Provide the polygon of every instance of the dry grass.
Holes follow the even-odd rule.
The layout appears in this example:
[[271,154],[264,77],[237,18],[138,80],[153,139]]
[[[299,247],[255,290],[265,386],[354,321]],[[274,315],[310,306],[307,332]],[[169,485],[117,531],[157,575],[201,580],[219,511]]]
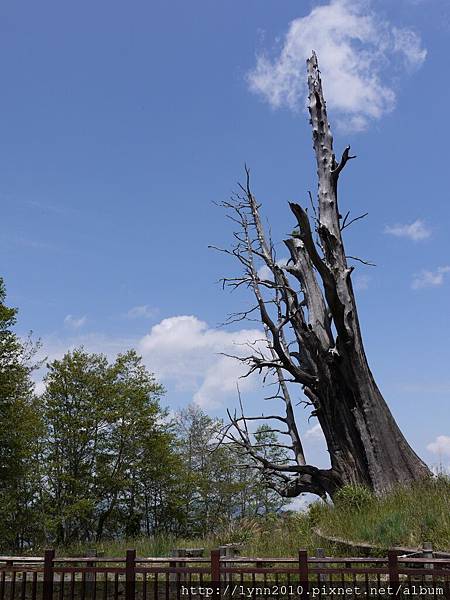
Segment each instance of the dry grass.
[[219,524],[215,532],[203,537],[187,539],[168,535],[107,541],[94,545],[85,544],[57,549],[58,556],[82,556],[89,548],[94,548],[105,556],[124,557],[126,548],[136,548],[138,556],[169,556],[174,548],[205,548],[205,554],[221,545],[231,543],[241,544],[240,551],[243,556],[279,557],[296,556],[299,548],[306,548],[312,554],[317,547],[323,547],[328,555],[352,555],[356,551],[327,543],[315,535],[313,529],[318,527],[325,534],[355,541],[368,542],[386,549],[393,546],[421,547],[424,541],[431,541],[436,550],[450,551],[450,478],[440,475],[432,480],[419,483],[410,488],[399,487],[385,497],[375,498],[367,490],[356,487],[345,488],[337,499],[335,505],[329,505],[319,502],[313,504],[308,512],[273,515],[267,518],[249,519]]

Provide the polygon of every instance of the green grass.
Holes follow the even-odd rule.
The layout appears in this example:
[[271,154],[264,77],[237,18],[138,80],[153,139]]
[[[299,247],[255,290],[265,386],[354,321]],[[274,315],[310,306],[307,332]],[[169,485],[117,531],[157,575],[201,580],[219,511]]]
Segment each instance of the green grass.
[[204,548],[206,557],[209,551],[221,545],[232,543],[239,544],[241,556],[247,556],[284,557],[297,555],[299,548],[307,548],[312,550],[321,544],[312,531],[310,520],[306,513],[287,513],[282,516],[274,516],[269,518],[245,519],[238,522],[232,522],[219,527],[217,531],[206,536],[186,539],[168,535],[151,537],[143,537],[132,539],[110,540],[95,544],[80,544],[56,549],[57,556],[84,556],[87,550],[95,549],[104,556],[113,557],[124,557],[127,548],[135,548],[138,556],[144,557],[157,556],[168,556],[176,548]]
[[333,507],[317,503],[309,510],[315,523],[323,533],[354,541],[368,542],[386,548],[393,546],[420,547],[426,541],[431,542],[436,550],[450,551],[450,479],[442,475],[433,479],[420,482],[409,488],[399,487],[385,496],[374,498],[367,490],[356,487],[343,488]]
[[287,513],[278,516],[274,515],[267,518],[249,519],[219,525],[214,533],[201,537],[186,539],[167,535],[125,540],[107,541],[97,544],[86,544],[56,549],[57,556],[83,556],[88,549],[94,548],[105,556],[124,557],[127,548],[136,548],[138,556],[169,556],[174,548],[205,548],[205,556],[212,549],[227,543],[239,543],[241,556],[279,557],[296,556],[300,548],[305,548],[312,554],[317,547],[323,547],[328,556],[351,556],[358,552],[353,549],[326,542],[313,532],[317,528],[324,534],[357,542],[366,542],[380,546],[383,550],[393,546],[421,547],[424,542],[431,541],[435,550],[450,551],[450,477],[440,476],[431,480],[423,481],[409,488],[399,487],[383,497],[374,497],[367,489],[356,486],[343,488],[338,495],[333,506],[318,502],[310,506],[309,511],[301,513]]

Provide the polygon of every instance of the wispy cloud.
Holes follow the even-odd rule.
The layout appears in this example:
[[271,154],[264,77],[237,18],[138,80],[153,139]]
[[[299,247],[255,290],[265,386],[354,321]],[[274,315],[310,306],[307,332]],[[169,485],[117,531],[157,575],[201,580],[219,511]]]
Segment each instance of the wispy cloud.
[[73,207],[63,203],[59,204],[53,204],[32,199],[33,200],[26,200],[21,202],[26,206],[32,208],[40,212],[63,216],[72,216],[80,212]]
[[445,277],[450,271],[450,266],[441,266],[443,267],[438,267],[435,271],[423,270],[416,274],[413,280],[411,285],[412,289],[420,289],[425,288],[436,287],[441,286],[444,282]]
[[70,314],[68,314],[64,319],[64,324],[68,327],[72,328],[73,329],[78,329],[82,327],[86,324],[87,319],[86,315],[80,317],[76,317]]
[[[118,337],[108,336],[101,333],[82,333],[75,328],[68,326],[73,330],[70,334],[62,335],[50,335],[41,337],[41,345],[36,357],[36,362],[50,363],[54,360],[61,359],[66,352],[82,347],[88,352],[105,354],[111,362],[117,355],[137,346],[138,339],[132,338]],[[45,374],[45,365],[41,368],[33,372],[36,393],[41,394],[45,389],[43,378]],[[70,314],[66,316],[73,318]]]
[[406,383],[399,383],[396,387],[402,392],[406,392],[410,394],[427,394],[446,395],[450,394],[450,381],[436,381],[436,379],[431,380],[413,382],[409,381]]
[[370,278],[368,275],[360,274],[354,276],[353,281],[353,286],[356,291],[365,291],[369,288]]
[[420,241],[429,238],[431,235],[431,229],[420,219],[419,219],[409,224],[397,224],[393,226],[386,225],[384,229],[384,233],[398,237],[410,239],[414,241]]
[[319,441],[325,438],[324,437],[321,427],[319,423],[318,423],[306,431],[303,437],[304,437],[305,440],[318,441]]
[[148,305],[140,305],[131,308],[126,314],[127,318],[134,319],[145,318],[147,319],[155,317],[159,311],[157,309]]
[[[272,281],[273,279],[273,275],[271,271],[268,266],[264,264],[258,269],[257,274],[260,279]],[[277,261],[277,265],[281,267],[285,266],[287,263],[289,259],[287,257],[283,257],[278,260]]]
[[1,241],[7,245],[12,245],[31,249],[32,250],[61,250],[56,246],[46,241],[41,241],[25,235],[17,235],[11,236],[5,235]]
[[318,55],[328,105],[337,115],[339,125],[348,130],[360,131],[366,129],[371,120],[377,119],[394,108],[396,97],[392,82],[399,72],[419,67],[425,59],[426,53],[417,34],[411,30],[394,26],[371,11],[369,0],[331,0],[328,4],[316,7],[305,17],[295,19],[290,24],[278,57],[270,59],[265,52],[258,55],[256,66],[247,76],[250,89],[259,94],[275,108],[285,106],[295,111],[303,105],[306,95],[305,72],[305,60],[314,48]]
[[441,435],[436,437],[434,441],[427,445],[427,450],[434,454],[441,455],[445,455],[450,456],[450,436]]
[[5,194],[0,192],[0,200],[7,205],[21,206],[28,210],[30,209],[37,212],[47,214],[51,214],[59,216],[66,216],[70,217],[76,215],[80,215],[81,213],[79,209],[69,205],[63,200],[59,203],[51,203],[46,200],[42,201],[35,198],[28,198],[18,197],[15,195]]

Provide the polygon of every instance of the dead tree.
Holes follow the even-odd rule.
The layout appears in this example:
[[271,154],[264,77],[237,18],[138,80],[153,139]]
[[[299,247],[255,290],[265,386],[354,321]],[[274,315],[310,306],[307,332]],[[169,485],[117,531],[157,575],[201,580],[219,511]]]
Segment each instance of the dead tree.
[[[224,285],[250,287],[256,302],[254,307],[234,316],[234,320],[256,317],[263,323],[267,343],[253,343],[248,355],[238,357],[249,366],[248,372],[272,373],[278,389],[270,398],[281,400],[285,408],[281,413],[250,417],[240,414],[229,414],[230,422],[223,432],[223,438],[244,448],[255,464],[265,475],[270,485],[285,497],[294,497],[304,492],[332,496],[342,485],[356,483],[367,486],[380,494],[396,484],[407,484],[430,475],[428,468],[410,447],[394,419],[371,373],[364,349],[351,276],[354,267],[349,265],[342,238],[342,231],[356,220],[340,214],[337,194],[339,177],[350,159],[350,146],[345,149],[339,162],[335,158],[316,54],[307,61],[310,120],[318,172],[318,200],[310,219],[306,209],[298,204],[290,203],[290,208],[296,220],[296,229],[284,243],[289,254],[288,264],[278,263],[273,245],[262,224],[260,207],[251,191],[247,169],[247,184],[225,205],[238,228],[235,234],[235,246],[226,252],[237,258],[243,267],[243,276],[224,280]],[[305,399],[321,426],[330,456],[330,469],[321,469],[307,463],[291,394],[295,384],[301,386]],[[282,465],[266,460],[252,440],[250,421],[273,422],[275,431],[289,440],[286,444],[292,451],[292,460]]]

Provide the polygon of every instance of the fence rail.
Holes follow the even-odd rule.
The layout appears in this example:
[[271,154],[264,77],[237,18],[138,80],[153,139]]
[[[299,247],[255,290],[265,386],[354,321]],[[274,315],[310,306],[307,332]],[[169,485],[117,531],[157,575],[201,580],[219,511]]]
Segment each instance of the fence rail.
[[416,597],[450,599],[450,559],[427,556],[422,558],[399,556],[397,551],[389,551],[386,558],[355,557],[326,557],[319,550],[316,556],[309,556],[306,550],[300,550],[296,558],[227,556],[219,549],[215,549],[206,557],[179,556],[165,557],[136,557],[136,550],[127,550],[125,558],[91,556],[87,557],[57,557],[54,550],[47,550],[43,557],[28,557],[6,556],[0,557],[0,600],[128,600],[165,600],[187,596],[246,596],[253,589],[253,595],[306,598],[327,598],[336,596],[332,589],[347,589],[349,594],[340,597],[354,597],[355,588],[362,590],[361,595],[369,595],[370,590],[392,588],[398,597],[414,597],[410,590],[416,593]]

